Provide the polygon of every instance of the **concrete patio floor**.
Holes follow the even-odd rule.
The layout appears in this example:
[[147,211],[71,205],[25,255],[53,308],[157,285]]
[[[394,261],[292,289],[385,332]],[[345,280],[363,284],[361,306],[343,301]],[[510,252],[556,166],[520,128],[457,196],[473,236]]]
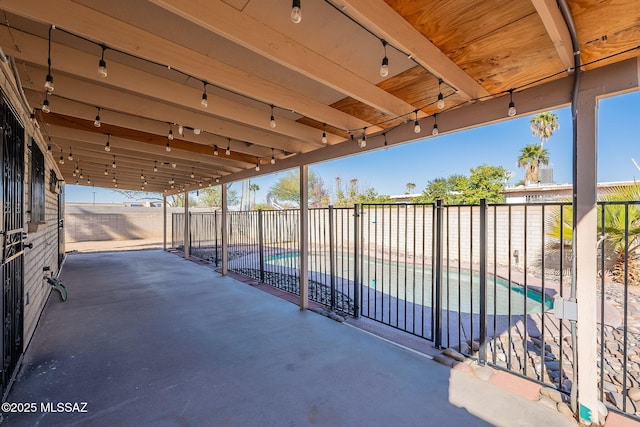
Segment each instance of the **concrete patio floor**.
[[294,305],[205,267],[162,251],[133,251],[69,255],[61,277],[69,290],[69,301],[61,303],[56,293],[50,297],[8,401],[43,403],[86,403],[86,413],[4,413],[6,425],[195,426],[466,426],[492,425],[513,426],[570,426],[573,422],[554,411],[460,372],[451,370],[415,352],[406,350],[362,331],[308,311],[302,312]]

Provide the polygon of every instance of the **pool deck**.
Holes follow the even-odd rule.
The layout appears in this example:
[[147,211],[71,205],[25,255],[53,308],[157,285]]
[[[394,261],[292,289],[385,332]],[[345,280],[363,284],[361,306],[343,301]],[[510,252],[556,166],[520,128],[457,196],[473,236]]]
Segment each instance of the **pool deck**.
[[88,402],[85,413],[42,413],[4,414],[5,421],[12,426],[132,425],[291,426],[425,426],[495,425],[500,426],[572,426],[573,421],[542,405],[461,372],[451,370],[422,355],[365,332],[298,307],[230,277],[223,277],[210,268],[162,251],[137,251],[69,255],[61,277],[71,293],[68,301],[63,303],[52,293],[9,397],[8,402]]

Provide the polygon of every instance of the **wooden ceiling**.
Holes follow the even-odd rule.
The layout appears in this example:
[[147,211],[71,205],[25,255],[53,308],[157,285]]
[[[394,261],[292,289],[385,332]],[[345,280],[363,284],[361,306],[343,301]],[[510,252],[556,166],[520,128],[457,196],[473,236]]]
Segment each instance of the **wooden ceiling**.
[[[65,157],[60,169],[66,183],[112,187],[116,178],[119,188],[139,190],[146,181],[145,190],[167,194],[267,172],[295,164],[296,156],[343,144],[352,144],[363,133],[377,135],[405,122],[468,107],[515,90],[565,77],[573,65],[570,35],[554,0],[302,0],[302,22],[295,24],[290,20],[291,0],[29,0],[1,0],[0,44],[5,54],[14,58],[26,97],[41,124],[41,131],[50,142],[54,158]],[[576,24],[585,71],[639,55],[640,3],[636,0],[568,0]],[[56,88],[48,97],[51,113],[40,110],[45,97],[44,83],[47,73],[48,37],[51,24],[51,71]],[[385,49],[381,40],[388,42],[389,75],[382,78],[379,71]],[[96,70],[104,47],[108,77],[99,77]],[[425,125],[413,139],[432,137]],[[205,84],[209,106],[200,106]],[[437,108],[438,93],[445,97],[445,108]],[[83,173],[83,180],[73,175],[76,164]],[[102,126],[92,124],[99,114]],[[270,126],[272,110],[277,126]],[[104,151],[109,138],[111,151]],[[175,138],[168,141],[169,129]]]

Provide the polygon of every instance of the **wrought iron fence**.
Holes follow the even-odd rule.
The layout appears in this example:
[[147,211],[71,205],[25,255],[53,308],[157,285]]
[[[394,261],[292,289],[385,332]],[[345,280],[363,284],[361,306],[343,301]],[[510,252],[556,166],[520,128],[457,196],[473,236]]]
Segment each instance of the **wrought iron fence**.
[[[392,205],[364,205],[353,208],[309,209],[309,286],[310,299],[347,314],[361,315],[434,342],[435,346],[452,347],[479,360],[567,392],[573,385],[573,354],[569,321],[556,319],[552,312],[554,297],[568,297],[572,274],[571,204],[565,203],[520,204],[467,206],[447,206],[426,204]],[[600,307],[597,368],[599,373],[600,398],[613,409],[637,417],[640,387],[640,285],[639,249],[640,223],[640,202],[607,202],[598,204],[600,244],[598,254]],[[230,212],[228,216],[229,269],[298,295],[300,267],[299,210]],[[220,248],[220,218],[209,214],[201,219],[192,219],[192,244],[201,248]],[[174,246],[181,243],[182,217],[174,213]]]

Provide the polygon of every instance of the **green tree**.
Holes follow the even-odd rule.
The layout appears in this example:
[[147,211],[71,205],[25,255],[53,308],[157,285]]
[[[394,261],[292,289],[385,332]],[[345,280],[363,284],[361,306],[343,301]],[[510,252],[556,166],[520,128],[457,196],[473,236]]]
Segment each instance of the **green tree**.
[[525,185],[532,182],[537,183],[539,179],[539,173],[540,165],[549,165],[549,160],[548,151],[541,146],[543,145],[531,144],[527,144],[521,151],[517,161],[517,165],[525,170]]
[[[279,179],[275,184],[270,187],[270,191],[277,200],[293,202],[300,205],[300,175],[299,170],[295,170]],[[309,201],[316,206],[323,206],[323,203],[328,202],[328,193],[324,185],[322,178],[314,171],[309,171],[308,184]]]
[[415,200],[420,203],[433,203],[441,199],[445,205],[462,204],[462,196],[469,183],[467,176],[455,174],[445,178],[443,177],[436,178],[428,182],[427,186],[420,197]]
[[364,192],[357,195],[357,199],[355,203],[362,204],[391,204],[395,203],[391,197],[387,195],[382,195],[378,193],[374,188],[368,187]]
[[[629,284],[640,285],[640,205],[636,204],[630,204],[626,205],[620,202],[640,200],[640,183],[631,185],[616,187],[605,193],[600,197],[601,201],[610,203],[597,206],[597,231],[605,245],[605,256],[611,259],[610,271],[614,280],[621,283],[625,280],[625,260],[627,260],[627,271]],[[559,208],[552,212],[547,232],[551,242],[547,245],[548,250],[558,252],[561,247],[568,251],[572,250],[573,234],[573,207],[569,205],[563,207],[562,215]]]
[[462,188],[462,203],[467,204],[478,204],[481,199],[486,199],[487,203],[504,203],[504,193],[503,195],[504,186],[508,179],[509,172],[502,167],[483,164],[470,170],[471,173],[467,181],[467,185]]
[[[203,188],[198,190],[198,206],[215,207],[221,206],[222,202],[221,190],[221,186],[216,186],[212,187]],[[239,199],[237,192],[229,188],[232,184],[227,184],[227,199],[228,205],[233,205],[237,204]]]
[[544,149],[544,143],[549,140],[555,131],[559,129],[558,115],[550,112],[543,112],[530,119],[530,127],[533,136],[539,137],[540,141],[540,147]]
[[253,209],[255,209],[256,203],[256,192],[260,190],[260,189],[259,185],[254,183],[249,185],[249,191],[252,192],[253,192]]
[[415,183],[410,182],[406,184],[406,193],[404,194],[412,194],[413,190],[415,189],[416,185]]

